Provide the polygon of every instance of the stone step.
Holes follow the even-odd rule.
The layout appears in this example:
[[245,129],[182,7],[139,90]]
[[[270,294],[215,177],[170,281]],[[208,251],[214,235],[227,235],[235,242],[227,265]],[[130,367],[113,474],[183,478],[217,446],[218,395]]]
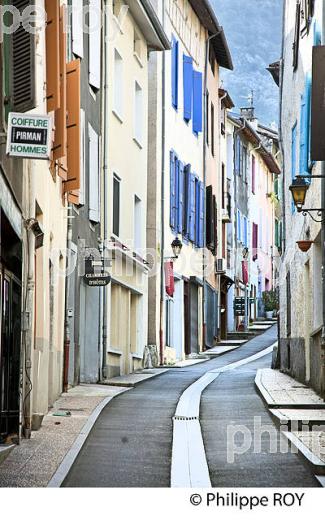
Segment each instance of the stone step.
[[11,445],[0,445],[0,465],[4,462],[14,448],[16,446],[13,444],[9,444]]
[[245,339],[243,340],[222,340],[219,342],[218,342],[216,346],[229,346],[236,345],[240,346],[247,342]]

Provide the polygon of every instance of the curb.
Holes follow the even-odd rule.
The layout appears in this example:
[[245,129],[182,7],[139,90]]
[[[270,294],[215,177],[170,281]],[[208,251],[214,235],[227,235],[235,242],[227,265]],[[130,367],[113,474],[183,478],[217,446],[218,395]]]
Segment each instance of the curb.
[[0,448],[0,466],[6,459],[10,454],[12,452],[16,445],[15,444],[11,444],[9,445],[1,445]]
[[[271,407],[269,411],[271,413],[273,421],[279,427],[284,424],[288,425],[290,430],[288,431],[292,431],[292,425],[296,430],[301,431],[303,426],[305,429],[306,427],[305,419],[291,419],[284,416],[281,412],[281,408],[276,409]],[[325,419],[308,419],[308,426],[311,428],[315,426],[325,426]],[[296,409],[298,408],[290,407],[290,409]]]
[[[93,427],[104,408],[116,397],[124,392],[123,392],[111,397],[107,397],[96,407],[88,418],[85,424],[59,466],[48,483],[46,487],[55,488],[59,488],[62,484],[70,471],[72,466],[80,452]],[[125,392],[129,391],[126,388]]]
[[318,403],[320,404],[308,404],[310,403],[305,404],[288,402],[289,403],[276,403],[272,398],[267,390],[262,383],[260,371],[258,371],[255,380],[255,385],[260,395],[268,407],[268,408],[275,409],[287,408],[288,409],[316,409],[314,410],[321,409],[325,409],[325,404]]
[[283,434],[289,441],[292,444],[297,448],[299,456],[300,456],[311,466],[313,471],[315,475],[319,476],[325,485],[325,462],[324,462],[307,448],[293,433],[289,432],[283,432]]
[[159,376],[163,375],[172,367],[161,367],[163,371],[159,373],[153,374],[148,374],[149,377],[147,377],[141,380],[133,382],[127,383],[129,382],[115,382],[111,380],[108,380],[101,383],[102,385],[117,387],[129,389],[134,388],[139,385]]

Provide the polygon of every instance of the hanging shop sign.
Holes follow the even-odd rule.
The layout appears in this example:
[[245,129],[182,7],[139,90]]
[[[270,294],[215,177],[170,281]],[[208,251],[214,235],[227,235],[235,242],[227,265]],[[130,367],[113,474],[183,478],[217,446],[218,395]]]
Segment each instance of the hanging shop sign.
[[99,273],[95,274],[85,274],[84,276],[84,280],[86,284],[90,287],[104,287],[108,285],[111,281],[111,277],[109,274],[105,273]]
[[51,117],[16,113],[10,113],[8,120],[7,153],[10,157],[28,158],[46,160],[50,158],[52,142],[52,121]]

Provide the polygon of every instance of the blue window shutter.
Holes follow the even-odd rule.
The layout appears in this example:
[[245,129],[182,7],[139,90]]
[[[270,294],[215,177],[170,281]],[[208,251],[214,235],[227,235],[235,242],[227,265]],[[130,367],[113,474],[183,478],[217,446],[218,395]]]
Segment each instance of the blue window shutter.
[[205,191],[203,182],[199,182],[199,194],[200,192],[199,199],[199,240],[198,247],[203,248],[204,246],[204,214],[205,216],[204,207],[204,201],[205,203],[204,197]]
[[176,228],[176,159],[175,154],[172,150],[170,153],[170,225],[173,230]]
[[199,247],[200,237],[200,199],[199,180],[195,178],[195,243],[196,247]]
[[196,203],[195,190],[195,176],[192,174],[190,174],[189,181],[189,233],[189,237],[190,241],[195,242],[195,207]]
[[193,88],[193,59],[185,54],[183,56],[183,78],[184,100],[184,118],[186,121],[190,121],[192,117],[192,110]]
[[291,159],[291,168],[292,178],[293,180],[296,176],[296,165],[297,145],[297,124],[295,124],[292,129],[292,140]]
[[247,217],[244,216],[243,221],[244,226],[243,241],[245,247],[247,247],[248,243],[248,235],[247,237],[248,231],[248,226]]
[[179,43],[175,38],[173,35],[172,40],[172,104],[175,109],[179,108],[178,107],[178,90],[179,68]]
[[306,118],[307,114],[306,105],[307,101],[305,95],[305,91],[301,97],[300,123],[300,144],[299,167],[299,174],[305,174],[307,167],[306,169],[308,159],[307,152],[307,131]]
[[197,71],[193,71],[193,131],[197,134],[202,132],[203,124],[203,96],[202,77],[202,73]]
[[185,211],[184,234],[185,238],[189,239],[190,227],[190,184],[191,170],[191,166],[189,163],[184,169],[184,192],[185,196],[184,205]]
[[237,210],[237,239],[240,243],[241,239],[241,215],[239,210]]
[[312,85],[312,81],[311,76],[309,73],[306,78],[306,105],[307,115],[308,135],[308,162],[307,167],[308,173],[311,173],[312,168],[315,163],[316,162],[311,159],[311,107]]
[[184,165],[183,163],[179,161],[178,164],[178,209],[177,228],[177,232],[179,233],[183,233],[183,226],[184,204]]
[[316,46],[321,45],[322,33],[321,29],[318,24],[316,20],[315,19],[313,28],[314,36],[314,46]]

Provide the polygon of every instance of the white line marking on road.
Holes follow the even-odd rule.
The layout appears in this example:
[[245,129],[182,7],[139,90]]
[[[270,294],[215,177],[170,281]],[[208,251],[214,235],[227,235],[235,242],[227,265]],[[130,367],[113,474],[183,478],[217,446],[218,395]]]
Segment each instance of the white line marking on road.
[[199,418],[200,404],[203,391],[222,373],[226,371],[232,370],[268,355],[272,352],[277,343],[276,341],[274,344],[258,353],[220,368],[208,371],[200,378],[187,388],[180,397],[173,420],[173,439],[171,473],[171,487],[184,488],[212,488]]

